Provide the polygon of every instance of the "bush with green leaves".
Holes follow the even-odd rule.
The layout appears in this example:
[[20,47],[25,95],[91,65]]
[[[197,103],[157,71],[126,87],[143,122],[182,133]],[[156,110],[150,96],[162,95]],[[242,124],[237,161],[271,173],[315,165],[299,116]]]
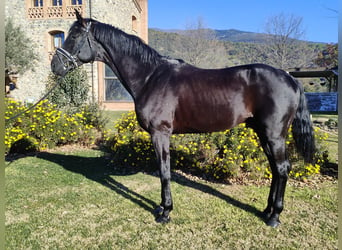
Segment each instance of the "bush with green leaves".
[[34,62],[38,59],[37,53],[35,52],[33,48],[36,47],[32,40],[28,38],[22,26],[14,24],[11,18],[7,18],[5,24],[5,69],[6,73],[13,74],[22,74],[28,70],[34,70],[35,64]]
[[48,100],[41,101],[37,106],[21,115],[15,119],[10,120],[11,117],[27,109],[27,107],[20,102],[9,99],[5,99],[5,152],[7,153],[14,149],[24,151],[39,150],[43,150],[48,148],[52,148],[56,146],[75,143],[79,143],[87,145],[94,143],[98,135],[98,131],[102,128],[97,128],[91,124],[88,119],[89,114],[85,110],[72,114],[65,113],[59,110],[55,104],[51,104]]
[[[199,134],[190,134],[172,135],[170,148],[171,156],[171,166],[209,179],[224,181],[230,178],[240,178],[259,179],[272,177],[268,162],[255,132],[244,124],[240,124],[239,126],[223,132]],[[153,146],[151,142],[149,134],[141,129],[137,122],[134,111],[124,114],[117,122],[115,126],[116,131],[113,136],[107,140],[107,146],[113,151],[113,164],[122,166],[137,167],[143,170],[156,170],[157,168]],[[326,134],[318,130],[320,129],[315,129],[315,134],[317,146],[317,151],[315,157],[315,164],[304,164],[301,157],[297,153],[291,131],[289,131],[289,135],[286,142],[288,147],[288,151],[292,165],[292,170],[290,173],[290,177],[298,179],[304,179],[315,174],[319,173],[321,165],[325,164],[323,154],[326,150],[324,143],[327,138]]]
[[53,104],[55,104],[58,108],[66,110],[70,113],[74,112],[78,112],[89,100],[89,96],[88,96],[90,88],[86,71],[81,67],[69,72],[65,77],[61,78],[51,73],[48,78],[46,89],[48,91],[55,86],[56,82],[58,82],[57,85],[49,95],[49,101]]
[[87,124],[91,125],[101,130],[105,127],[105,125],[109,120],[103,115],[103,111],[98,103],[93,102],[89,100],[89,93],[90,87],[88,83],[88,79],[87,74],[85,70],[81,68],[78,68],[73,71],[69,72],[65,77],[61,79],[53,74],[50,74],[48,79],[47,86],[47,91],[54,87],[57,81],[58,86],[55,87],[48,97],[50,102],[55,105],[59,109],[71,115],[84,111],[85,118]]

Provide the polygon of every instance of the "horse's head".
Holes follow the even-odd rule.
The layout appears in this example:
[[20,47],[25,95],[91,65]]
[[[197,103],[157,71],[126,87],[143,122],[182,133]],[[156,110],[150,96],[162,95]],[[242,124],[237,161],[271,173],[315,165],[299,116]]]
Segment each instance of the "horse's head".
[[91,28],[92,22],[87,19],[83,19],[80,14],[76,11],[77,20],[71,27],[67,37],[62,47],[57,49],[55,54],[51,62],[51,69],[54,74],[62,76],[66,75],[70,71],[85,63],[91,62],[95,60],[96,53],[93,45],[94,43],[94,39],[91,33]]

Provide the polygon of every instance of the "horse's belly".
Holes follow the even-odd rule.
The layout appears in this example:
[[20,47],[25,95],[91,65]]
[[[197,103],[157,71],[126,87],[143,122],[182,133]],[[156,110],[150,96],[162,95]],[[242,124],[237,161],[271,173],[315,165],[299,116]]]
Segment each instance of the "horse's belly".
[[213,84],[201,85],[202,89],[197,86],[188,85],[178,94],[177,103],[175,107],[174,120],[174,129],[175,133],[208,132],[222,131],[231,128],[244,121],[252,115],[250,102],[246,99],[247,93],[243,85],[234,86]]
[[231,109],[226,107],[216,107],[214,108],[206,107],[199,109],[193,109],[189,108],[185,110],[176,110],[174,119],[173,128],[173,133],[200,133],[222,131],[229,129],[244,121],[246,119],[251,116],[248,112],[243,111],[238,113]]

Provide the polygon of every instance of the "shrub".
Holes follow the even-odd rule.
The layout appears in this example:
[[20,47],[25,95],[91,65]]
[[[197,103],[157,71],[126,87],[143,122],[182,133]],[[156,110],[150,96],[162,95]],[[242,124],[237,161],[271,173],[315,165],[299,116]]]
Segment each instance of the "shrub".
[[51,88],[55,85],[56,81],[59,81],[56,87],[49,96],[49,99],[51,103],[56,105],[59,109],[63,109],[70,113],[74,113],[79,112],[84,105],[88,102],[88,95],[90,87],[88,83],[87,72],[82,68],[77,68],[67,74],[64,78],[60,79],[55,75],[51,73],[48,78],[48,81],[46,87],[48,92]]
[[108,117],[105,117],[103,111],[97,103],[89,103],[91,104],[86,104],[82,109],[84,112],[85,123],[91,125],[101,131],[105,128],[106,123],[109,121]]
[[85,123],[94,127],[98,128],[98,130],[102,130],[105,126],[108,120],[104,115],[98,103],[92,102],[89,99],[89,93],[90,87],[88,83],[88,79],[86,71],[81,67],[68,73],[64,78],[60,79],[55,75],[51,73],[49,76],[46,88],[48,92],[53,87],[58,80],[58,86],[53,90],[49,96],[49,101],[53,104],[59,109],[71,115],[78,113],[82,113],[85,119]]
[[42,101],[34,108],[26,112],[17,118],[12,120],[8,120],[9,118],[28,108],[21,103],[10,99],[5,99],[5,105],[6,109],[5,114],[5,120],[7,120],[5,125],[5,150],[7,154],[15,142],[25,139],[33,142],[37,149],[41,150],[54,147],[60,145],[74,143],[90,144],[94,142],[97,130],[92,124],[87,123],[86,112],[82,111],[74,114],[67,114],[57,109],[56,105],[53,105],[46,100]]
[[30,137],[25,137],[16,141],[12,144],[10,149],[9,154],[13,154],[15,153],[19,154],[23,154],[31,152],[34,152],[38,150],[38,146],[37,148],[38,143],[34,138]]
[[[190,134],[172,135],[170,148],[171,156],[171,166],[174,168],[179,168],[210,179],[223,180],[233,177],[243,177],[247,176],[253,179],[270,178],[272,175],[269,168],[267,159],[259,143],[258,137],[252,129],[247,128],[245,124],[242,124],[232,129],[226,131],[207,134]],[[115,126],[116,131],[112,137],[108,139],[107,144],[114,153],[113,162],[117,165],[138,167],[147,170],[157,169],[155,155],[149,134],[141,129],[137,122],[136,117],[134,112],[130,112],[123,115],[117,122]],[[320,165],[324,164],[323,153],[325,150],[323,143],[327,135],[322,133],[317,129],[315,129],[315,134],[317,145],[316,160],[317,164],[304,164],[300,157],[297,153],[291,131],[286,141],[292,165],[292,170],[290,173],[290,177],[298,179],[303,179],[319,172]]]

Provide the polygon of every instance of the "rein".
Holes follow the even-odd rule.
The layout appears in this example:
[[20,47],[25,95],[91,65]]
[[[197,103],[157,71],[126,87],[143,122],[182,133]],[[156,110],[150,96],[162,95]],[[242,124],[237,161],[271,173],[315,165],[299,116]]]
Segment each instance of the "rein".
[[[77,58],[76,54],[73,55],[64,49],[62,48],[57,48],[56,50],[56,54],[60,62],[63,66],[63,69],[66,70],[72,70],[78,67]],[[86,41],[87,41],[91,49],[92,47],[92,45],[89,39],[89,33],[92,22],[89,22],[86,28],[82,28],[86,33],[86,40],[85,38],[82,44],[81,42],[75,50],[77,54],[77,51],[81,48],[82,48]],[[66,62],[62,60],[62,58],[63,56],[66,60]]]
[[[70,53],[64,49],[62,48],[57,48],[56,50],[56,54],[62,65],[63,65],[64,69],[69,71],[74,69],[78,67],[79,66],[77,62],[77,56]],[[27,112],[35,107],[49,95],[57,86],[60,80],[64,79],[64,75],[63,77],[57,79],[57,80],[53,87],[40,99],[33,105],[28,108],[14,116],[9,118],[10,119],[5,120],[5,122],[8,122],[18,117]],[[76,50],[77,51],[83,46],[86,41],[89,43],[90,48],[92,48],[92,44],[89,40],[89,33],[91,25],[91,22],[89,22],[86,28],[83,28],[87,35],[85,40],[84,40],[82,44],[80,44]],[[61,57],[63,57],[66,59],[66,63],[65,63]]]
[[16,115],[13,116],[8,119],[5,120],[5,122],[8,122],[14,119],[15,119],[25,113],[29,111],[35,107],[41,102],[45,99],[46,99],[49,94],[56,88],[59,82],[59,81],[64,79],[64,77],[60,78],[59,77],[51,89],[41,98],[33,105],[21,112]]

